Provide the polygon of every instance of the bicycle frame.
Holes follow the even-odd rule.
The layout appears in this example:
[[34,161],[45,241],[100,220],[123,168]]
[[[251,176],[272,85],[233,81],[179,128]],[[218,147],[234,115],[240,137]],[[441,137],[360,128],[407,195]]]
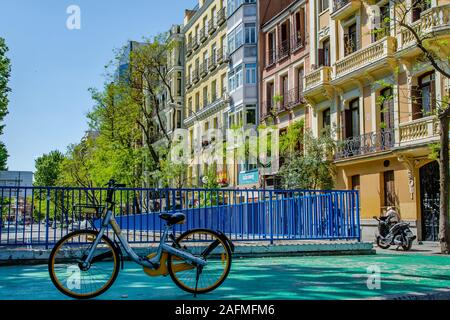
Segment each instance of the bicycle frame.
[[169,232],[173,230],[173,226],[167,224],[164,229],[163,235],[161,236],[160,243],[158,247],[156,255],[151,259],[144,258],[136,254],[127,241],[113,215],[112,206],[108,210],[102,222],[101,228],[98,235],[93,244],[86,258],[83,263],[84,267],[90,265],[92,259],[95,251],[102,237],[104,236],[108,226],[111,226],[120,243],[132,261],[144,267],[152,269],[156,269],[159,265],[160,260],[163,253],[167,253],[178,257],[194,265],[200,266],[204,266],[208,263],[205,260],[198,258],[187,252],[174,248],[167,243]]

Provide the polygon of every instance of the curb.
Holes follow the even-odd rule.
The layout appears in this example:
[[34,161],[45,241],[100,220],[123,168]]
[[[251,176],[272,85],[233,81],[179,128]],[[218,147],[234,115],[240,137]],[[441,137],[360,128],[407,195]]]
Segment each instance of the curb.
[[[272,245],[236,245],[234,254],[235,258],[295,256],[312,256],[349,255],[372,255],[377,253],[373,248],[373,244],[368,242],[342,243],[331,243],[312,243],[294,244]],[[41,264],[46,264],[51,250],[39,249],[25,249],[21,250],[7,249],[0,251],[0,266],[26,265]],[[149,253],[149,247],[133,248],[138,255],[145,255]],[[125,260],[128,260],[126,256]]]

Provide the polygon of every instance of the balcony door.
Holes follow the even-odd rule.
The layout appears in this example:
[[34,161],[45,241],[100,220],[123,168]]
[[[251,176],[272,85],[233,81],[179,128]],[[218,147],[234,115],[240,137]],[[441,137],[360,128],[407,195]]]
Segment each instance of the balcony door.
[[391,129],[394,128],[394,114],[393,109],[394,105],[393,103],[392,88],[390,87],[382,90],[380,94],[383,97],[381,106],[380,119],[381,128]]
[[360,121],[359,102],[359,98],[352,100],[349,105],[349,109],[345,111],[345,137],[348,138],[356,137],[360,135]]
[[344,41],[345,55],[348,55],[358,50],[357,28],[357,24],[353,23],[353,24],[349,26],[347,30],[347,34],[344,35]]

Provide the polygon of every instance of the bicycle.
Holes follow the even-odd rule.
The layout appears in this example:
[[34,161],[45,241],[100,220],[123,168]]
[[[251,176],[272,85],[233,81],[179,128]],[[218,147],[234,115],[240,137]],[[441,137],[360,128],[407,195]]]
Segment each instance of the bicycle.
[[[169,275],[176,285],[183,290],[195,295],[209,292],[220,286],[225,280],[230,272],[234,247],[233,243],[221,232],[207,229],[194,229],[185,232],[175,239],[174,232],[174,226],[185,222],[186,218],[185,214],[179,212],[173,213],[163,212],[158,216],[166,222],[157,250],[147,256],[140,256],[132,249],[114,217],[114,210],[115,204],[113,200],[114,192],[120,188],[125,188],[124,184],[118,184],[112,179],[108,184],[106,202],[106,206],[84,206],[95,210],[94,219],[101,219],[100,230],[79,230],[68,234],[58,241],[51,252],[48,263],[48,267],[51,280],[58,290],[70,297],[78,299],[88,299],[96,297],[107,291],[114,284],[119,272],[119,265],[124,268],[123,248],[130,259],[144,268],[144,272],[151,276],[165,276]],[[118,240],[112,240],[108,235],[108,226],[111,226],[113,233]]]

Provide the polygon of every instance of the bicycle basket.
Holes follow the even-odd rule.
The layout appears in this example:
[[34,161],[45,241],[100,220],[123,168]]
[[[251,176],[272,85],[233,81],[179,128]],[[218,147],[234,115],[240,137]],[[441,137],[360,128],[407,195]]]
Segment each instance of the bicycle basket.
[[73,206],[73,211],[75,216],[80,220],[93,220],[100,219],[106,207],[105,206],[97,205],[93,205],[77,204]]

